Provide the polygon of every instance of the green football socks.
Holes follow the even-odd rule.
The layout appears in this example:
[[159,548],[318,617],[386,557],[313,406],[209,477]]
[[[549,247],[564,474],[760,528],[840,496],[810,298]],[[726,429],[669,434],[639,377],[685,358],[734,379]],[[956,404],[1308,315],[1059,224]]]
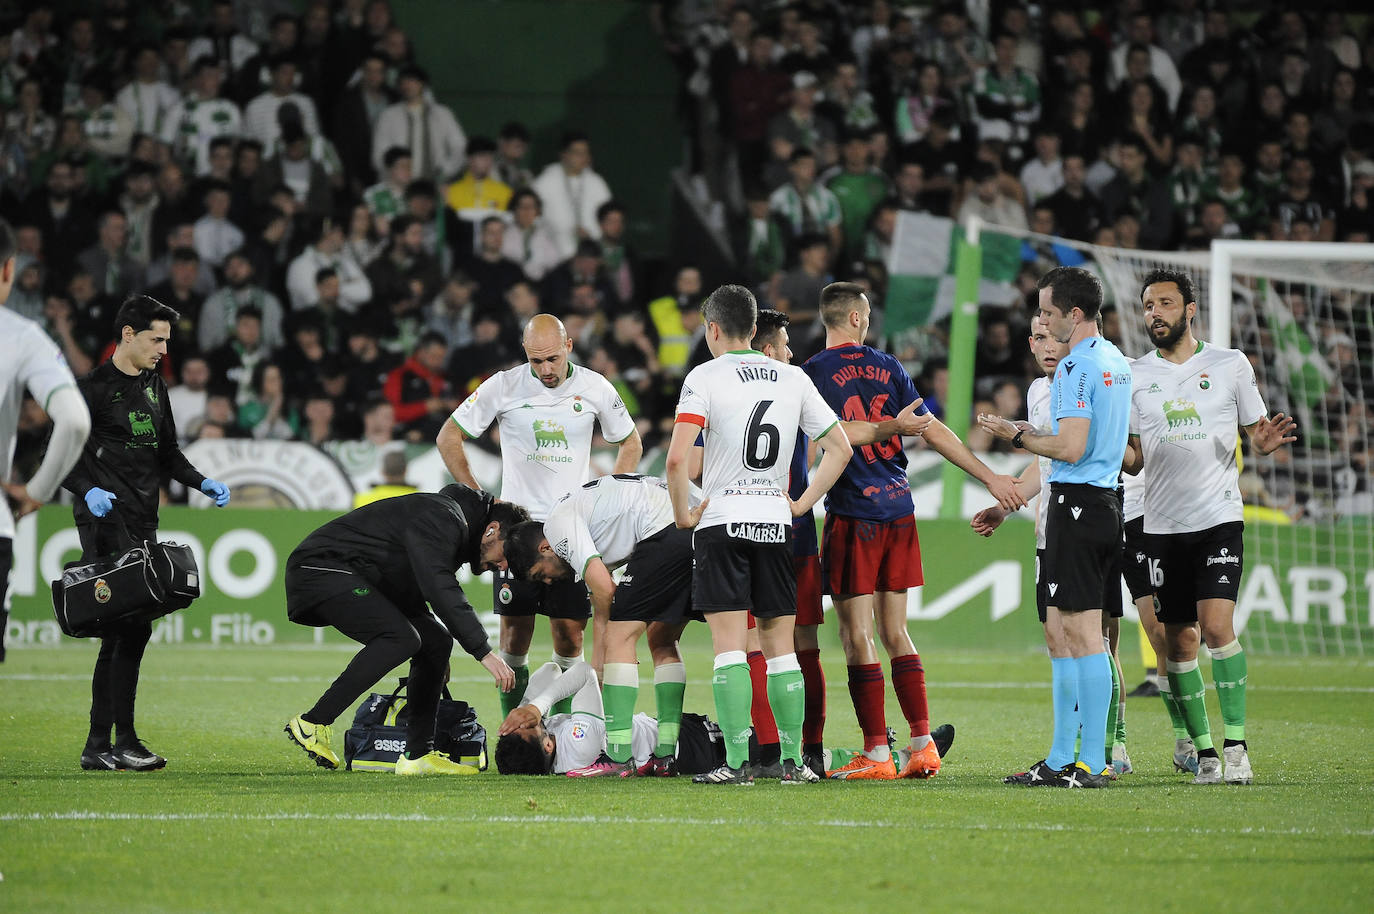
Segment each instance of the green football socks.
[[1239,742],[1245,740],[1247,670],[1247,659],[1245,653],[1237,640],[1212,651],[1212,672],[1224,725],[1224,740]]
[[500,650],[499,655],[515,673],[515,684],[509,692],[498,692],[502,716],[502,719],[522,703],[529,679],[528,655],[514,655]]
[[1156,674],[1154,678],[1160,692],[1160,696],[1166,708],[1176,740],[1184,740],[1189,738],[1185,720],[1181,709],[1172,692],[1172,687],[1166,674]]
[[604,682],[602,688],[607,738],[607,753],[612,760],[621,763],[628,761],[632,753],[632,724],[638,689],[638,669],[635,663],[608,663],[604,667]]
[[[572,657],[565,657],[554,653],[550,659],[562,670],[566,671],[573,665],[582,659],[580,655]],[[572,698],[570,696],[554,704],[550,709],[550,715],[571,713]]]
[[684,665],[681,661],[656,665],[654,672],[654,685],[658,726],[658,739],[654,754],[660,757],[670,757],[676,754],[686,682]]
[[726,764],[738,770],[748,759],[748,745],[751,728],[750,712],[752,696],[752,687],[746,656],[743,651],[730,651],[716,654],[712,682],[718,722],[725,740]]
[[1206,689],[1197,659],[1187,661],[1167,661],[1170,690],[1181,711],[1187,731],[1199,753],[1214,749],[1206,708]]
[[801,732],[805,711],[805,687],[804,678],[795,653],[767,660],[767,686],[769,702],[779,734],[779,746],[782,759],[790,759],[797,764],[801,764]]

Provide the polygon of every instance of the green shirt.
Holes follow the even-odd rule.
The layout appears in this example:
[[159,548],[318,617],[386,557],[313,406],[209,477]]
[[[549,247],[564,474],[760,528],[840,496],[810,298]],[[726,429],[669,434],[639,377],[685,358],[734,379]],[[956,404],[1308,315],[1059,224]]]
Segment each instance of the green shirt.
[[886,176],[876,168],[870,168],[867,172],[856,174],[845,171],[839,171],[829,178],[826,184],[839,203],[842,215],[841,224],[846,255],[850,258],[861,251],[869,217],[876,206],[891,193]]

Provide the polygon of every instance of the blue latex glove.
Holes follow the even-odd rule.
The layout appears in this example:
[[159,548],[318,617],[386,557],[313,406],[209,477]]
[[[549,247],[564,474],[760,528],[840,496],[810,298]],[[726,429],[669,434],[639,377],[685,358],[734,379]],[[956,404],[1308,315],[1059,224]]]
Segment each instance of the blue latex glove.
[[104,517],[114,508],[113,502],[117,500],[117,496],[113,492],[97,487],[92,487],[84,497],[88,508],[95,517]]
[[200,486],[202,492],[208,496],[214,498],[217,507],[224,507],[230,500],[230,491],[229,487],[222,483],[212,479],[206,478]]

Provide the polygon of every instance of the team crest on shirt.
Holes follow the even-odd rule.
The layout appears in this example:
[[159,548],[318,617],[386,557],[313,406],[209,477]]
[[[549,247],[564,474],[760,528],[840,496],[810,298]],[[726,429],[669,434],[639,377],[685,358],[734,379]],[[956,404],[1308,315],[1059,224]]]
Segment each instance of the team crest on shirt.
[[107,603],[111,599],[112,593],[108,583],[103,579],[97,579],[94,590],[94,597],[97,602],[102,604]]
[[1204,391],[1209,389],[1211,385],[1207,373],[1203,373],[1200,378],[1199,383],[1199,388]]
[[498,593],[498,599],[502,605],[509,605],[513,598],[513,594],[509,584],[504,584],[500,589]]
[[579,395],[575,395],[572,404],[572,408],[575,413],[580,413],[583,409],[582,399]]

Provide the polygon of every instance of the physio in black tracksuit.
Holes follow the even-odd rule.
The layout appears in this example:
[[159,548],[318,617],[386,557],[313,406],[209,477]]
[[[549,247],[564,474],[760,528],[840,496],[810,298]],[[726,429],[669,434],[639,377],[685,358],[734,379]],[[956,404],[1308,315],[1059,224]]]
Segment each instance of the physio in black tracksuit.
[[321,765],[334,768],[339,762],[325,742],[320,745],[312,734],[327,727],[393,668],[409,658],[407,758],[420,759],[433,751],[436,716],[453,639],[507,690],[513,683],[513,672],[491,649],[486,633],[454,575],[466,562],[476,574],[502,561],[501,532],[528,518],[527,510],[460,485],[449,485],[437,493],[419,493],[385,499],[351,511],[315,530],[288,556],[285,580],[288,618],[301,625],[333,627],[364,646],[310,710],[288,723],[287,733]]
[[[180,316],[174,309],[139,294],[124,301],[116,316],[117,347],[112,358],[80,379],[77,384],[91,415],[91,431],[80,458],[62,485],[75,496],[74,517],[85,562],[155,537],[162,481],[168,477],[211,496],[221,508],[229,501],[229,488],[200,474],[181,452],[165,384],[157,370],[158,361],[166,355],[171,329]],[[85,770],[149,770],[163,767],[166,760],[144,748],[134,729],[134,711],[141,658],[153,630],[150,621],[118,623],[104,631],[93,675],[89,736],[80,761]]]

